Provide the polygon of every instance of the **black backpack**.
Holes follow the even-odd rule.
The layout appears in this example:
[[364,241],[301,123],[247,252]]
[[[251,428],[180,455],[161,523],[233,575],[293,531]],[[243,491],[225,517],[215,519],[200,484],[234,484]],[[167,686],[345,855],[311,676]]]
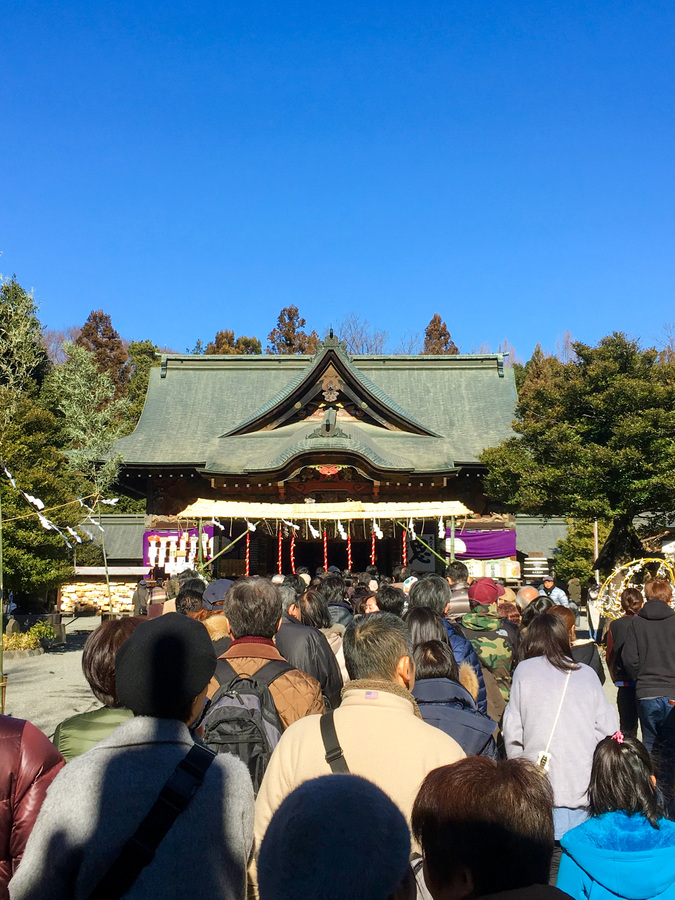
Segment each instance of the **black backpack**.
[[230,753],[240,758],[248,767],[252,780],[255,794],[257,794],[272,753],[277,744],[284,729],[269,689],[270,685],[285,672],[293,671],[293,667],[284,660],[273,660],[266,663],[253,676],[239,675],[227,660],[219,658],[215,674],[220,686],[212,698],[211,703],[204,719],[204,741],[207,747],[217,753]]

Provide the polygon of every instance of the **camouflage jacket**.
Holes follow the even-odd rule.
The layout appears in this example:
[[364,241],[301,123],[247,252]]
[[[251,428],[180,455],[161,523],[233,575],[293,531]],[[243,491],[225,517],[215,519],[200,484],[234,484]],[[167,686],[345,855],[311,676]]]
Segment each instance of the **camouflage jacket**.
[[490,671],[494,676],[504,700],[508,703],[510,690],[512,673],[514,667],[516,646],[512,634],[504,620],[498,616],[496,603],[479,607],[464,615],[459,626],[461,632],[472,644],[482,666]]

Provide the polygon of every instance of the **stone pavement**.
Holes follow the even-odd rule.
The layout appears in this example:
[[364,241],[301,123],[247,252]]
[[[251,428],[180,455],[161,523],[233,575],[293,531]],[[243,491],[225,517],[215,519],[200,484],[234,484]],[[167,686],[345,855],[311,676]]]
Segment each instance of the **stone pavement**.
[[7,659],[3,666],[8,678],[5,713],[16,717],[27,719],[51,737],[57,725],[66,717],[98,707],[100,704],[93,695],[82,673],[81,662],[84,643],[90,632],[100,624],[100,617],[90,616],[66,621],[66,647],[35,657]]

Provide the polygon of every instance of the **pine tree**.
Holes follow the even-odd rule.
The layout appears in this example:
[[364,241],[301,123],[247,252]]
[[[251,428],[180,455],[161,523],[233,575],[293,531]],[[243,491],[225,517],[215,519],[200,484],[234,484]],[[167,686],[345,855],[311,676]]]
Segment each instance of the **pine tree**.
[[303,330],[306,324],[306,320],[300,316],[297,306],[292,305],[282,309],[279,315],[276,326],[268,336],[269,344],[267,348],[267,353],[274,354],[315,354],[319,338],[315,330],[308,334]]
[[122,396],[125,392],[130,380],[130,371],[129,354],[119,334],[112,325],[111,317],[100,309],[91,312],[75,342],[77,346],[82,347],[94,354],[98,372],[109,376],[115,388],[115,398]]
[[254,337],[241,336],[235,339],[235,333],[231,330],[222,330],[217,332],[214,341],[208,343],[204,352],[209,355],[231,355],[235,354],[250,355],[256,355],[262,352],[261,342],[258,338]]
[[425,330],[425,334],[423,350],[423,354],[440,355],[455,355],[460,353],[459,349],[453,341],[447,326],[438,313],[435,313]]

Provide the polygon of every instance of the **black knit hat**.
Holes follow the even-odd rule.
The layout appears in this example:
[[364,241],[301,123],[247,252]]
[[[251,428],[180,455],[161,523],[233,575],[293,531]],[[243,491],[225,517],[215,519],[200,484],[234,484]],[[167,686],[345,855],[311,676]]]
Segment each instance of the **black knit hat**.
[[191,702],[199,695],[209,682],[216,669],[216,654],[208,631],[201,622],[176,613],[169,613],[140,623],[126,642],[120,647],[115,659],[117,691],[120,703],[135,714],[163,718],[182,718]]

